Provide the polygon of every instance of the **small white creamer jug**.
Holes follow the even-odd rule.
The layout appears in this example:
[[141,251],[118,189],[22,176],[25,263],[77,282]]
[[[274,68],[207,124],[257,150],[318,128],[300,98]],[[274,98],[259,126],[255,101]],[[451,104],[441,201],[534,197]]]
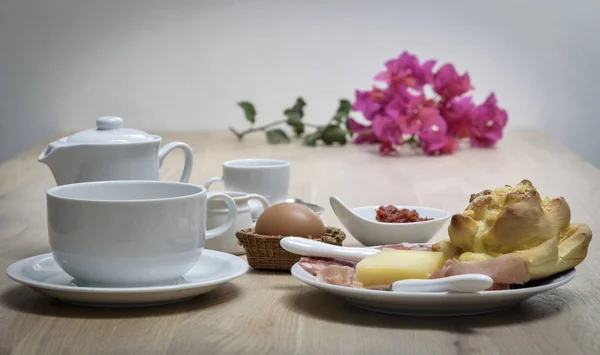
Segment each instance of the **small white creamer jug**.
[[[237,213],[235,221],[230,228],[217,238],[206,240],[204,247],[207,249],[215,250],[236,255],[241,255],[245,254],[245,250],[239,243],[236,236],[236,232],[245,229],[250,228],[254,226],[250,207],[248,203],[249,200],[257,200],[263,205],[264,209],[268,208],[269,204],[265,197],[257,194],[249,194],[241,192],[225,191],[220,191],[219,193],[227,195],[231,197],[237,206]],[[226,221],[228,212],[227,206],[223,200],[214,199],[208,201],[207,208],[207,217],[206,226],[208,229],[213,228],[222,224]],[[209,197],[216,192],[208,192]]]

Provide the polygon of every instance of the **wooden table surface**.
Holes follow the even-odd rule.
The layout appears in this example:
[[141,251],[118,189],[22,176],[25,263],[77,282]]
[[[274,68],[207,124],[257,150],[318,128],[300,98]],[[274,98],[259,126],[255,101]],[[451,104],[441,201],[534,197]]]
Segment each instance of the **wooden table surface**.
[[[376,354],[565,354],[600,354],[600,272],[600,243],[593,238],[586,261],[577,267],[578,275],[572,282],[560,288],[535,297],[511,310],[488,315],[448,318],[425,318],[384,315],[355,308],[335,297],[303,284],[283,272],[253,271],[207,294],[186,302],[150,308],[103,309],[74,306],[40,295],[3,275],[0,279],[0,354]],[[297,144],[272,146],[265,143],[261,133],[239,142],[229,133],[203,133],[163,134],[163,144],[175,140],[185,141],[193,147],[196,157],[190,182],[202,184],[210,177],[220,174],[221,162],[232,158],[265,157],[286,159],[292,162],[291,195],[326,207],[323,218],[327,225],[341,227],[327,202],[330,195],[337,195],[351,206],[391,203],[434,206],[458,213],[464,209],[471,193],[508,184],[514,185],[524,178],[531,180],[543,196],[564,196],[571,207],[573,221],[586,222],[594,232],[600,229],[600,171],[568,150],[537,131],[508,131],[496,149],[486,150],[465,149],[451,156],[386,158],[376,155],[376,147],[357,146],[308,148]],[[0,165],[0,260],[3,266],[22,258],[49,252],[46,225],[45,191],[55,184],[49,169],[36,161],[43,145]],[[174,181],[180,176],[183,155],[179,152],[166,158],[160,178]],[[433,240],[445,238],[445,227]],[[359,245],[349,236],[345,245]]]

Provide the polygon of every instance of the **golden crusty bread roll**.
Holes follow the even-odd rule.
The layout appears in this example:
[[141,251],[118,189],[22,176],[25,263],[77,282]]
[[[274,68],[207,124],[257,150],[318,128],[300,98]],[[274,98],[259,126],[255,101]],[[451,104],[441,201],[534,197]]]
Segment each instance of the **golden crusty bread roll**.
[[434,251],[442,251],[446,259],[456,258],[460,261],[479,261],[508,254],[517,255],[524,259],[532,280],[544,278],[574,267],[583,261],[587,255],[588,246],[592,237],[592,232],[587,225],[580,223],[570,223],[571,214],[569,206],[564,198],[542,198],[529,180],[523,180],[516,187],[506,186],[493,190],[487,190],[471,195],[468,206],[462,214],[455,214],[452,218],[448,229],[449,239],[434,244]]

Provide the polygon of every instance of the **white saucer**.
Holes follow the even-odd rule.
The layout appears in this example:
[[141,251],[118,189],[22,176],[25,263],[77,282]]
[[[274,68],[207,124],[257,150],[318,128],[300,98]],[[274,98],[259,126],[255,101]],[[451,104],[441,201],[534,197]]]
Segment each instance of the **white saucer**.
[[529,283],[519,288],[507,290],[485,291],[473,293],[400,292],[383,291],[353,288],[329,284],[317,281],[315,277],[309,273],[296,262],[291,269],[291,273],[294,277],[307,284],[340,297],[357,307],[371,311],[399,315],[422,316],[457,316],[489,313],[513,307],[533,296],[554,289],[571,281],[576,275],[576,270],[572,269],[545,279]]
[[216,251],[204,249],[200,258],[190,271],[181,277],[176,284],[164,286],[119,288],[80,287],[73,284],[73,278],[64,272],[55,261],[51,253],[31,257],[13,263],[7,267],[6,273],[12,280],[29,286],[40,293],[70,303],[89,306],[116,307],[129,307],[150,306],[176,302],[189,299],[213,290],[225,283],[241,276],[249,270],[249,266],[246,261],[236,256]]

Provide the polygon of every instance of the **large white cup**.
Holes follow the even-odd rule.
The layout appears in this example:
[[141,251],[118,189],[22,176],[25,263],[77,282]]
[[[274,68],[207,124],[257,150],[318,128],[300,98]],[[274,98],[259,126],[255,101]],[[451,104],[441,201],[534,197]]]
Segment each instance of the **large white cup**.
[[208,190],[214,182],[223,181],[226,191],[234,191],[257,194],[266,198],[270,205],[280,203],[288,198],[290,179],[290,165],[289,161],[270,159],[238,159],[224,162],[222,166],[222,176],[210,178],[205,185]]
[[[78,285],[105,287],[131,287],[175,284],[181,276],[191,269],[201,255],[206,239],[217,237],[229,229],[235,220],[236,212],[235,202],[226,194],[212,194],[208,199],[205,187],[187,183],[160,181],[113,181],[79,183],[54,187],[47,191],[47,206],[49,241],[54,258],[60,267],[74,278]],[[227,218],[221,225],[206,231],[207,200],[222,199],[228,208]]]

